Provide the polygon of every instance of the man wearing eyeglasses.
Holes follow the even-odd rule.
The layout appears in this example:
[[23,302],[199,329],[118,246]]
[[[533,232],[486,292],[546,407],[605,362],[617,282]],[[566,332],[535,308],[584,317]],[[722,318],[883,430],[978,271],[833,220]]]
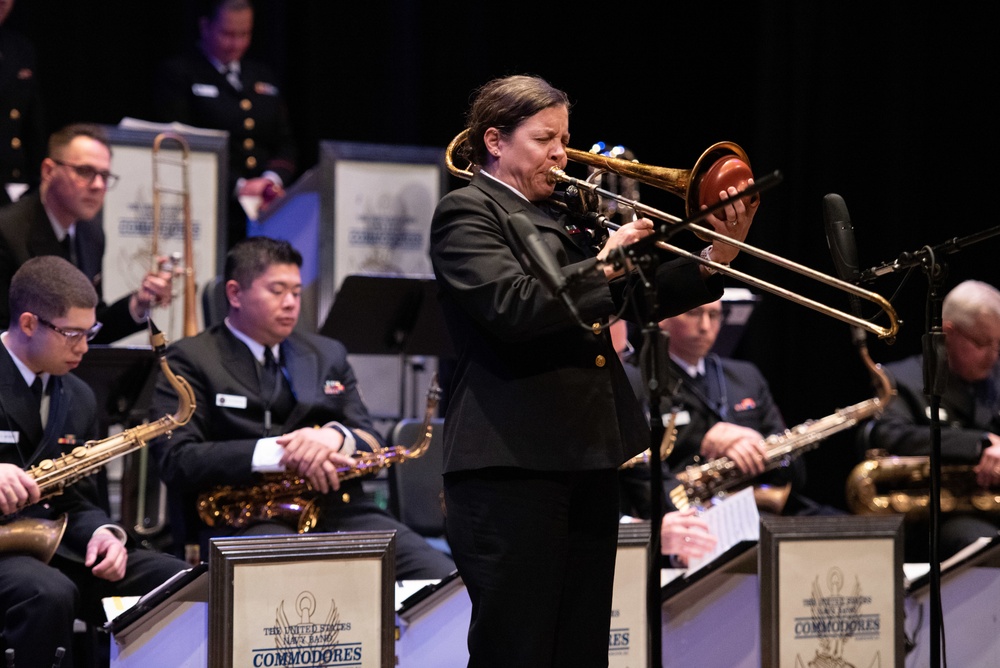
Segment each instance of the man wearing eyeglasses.
[[[102,291],[102,267],[106,238],[100,222],[93,220],[103,206],[106,191],[114,185],[118,177],[111,172],[111,149],[100,128],[89,124],[74,124],[59,130],[50,137],[48,155],[42,162],[39,191],[0,209],[0,323],[5,323],[10,315],[7,302],[7,293],[13,273],[29,258],[44,255],[57,255],[72,262],[91,280],[100,298]],[[105,325],[93,342],[110,343],[142,329],[151,307],[168,304],[171,296],[171,273],[164,271],[147,273],[136,291],[109,305],[100,300],[97,309],[98,319]]]
[[[965,465],[969,470],[967,484],[985,488],[1000,486],[1000,307],[1000,291],[985,282],[969,280],[957,284],[942,301],[942,328],[944,344],[937,377],[944,382],[938,413],[941,427],[941,463],[951,465]],[[893,455],[910,456],[930,456],[931,445],[929,397],[925,394],[924,357],[919,354],[884,366],[894,382],[898,395],[887,407],[882,417],[870,423],[866,441],[869,447],[882,449]],[[939,536],[939,555],[943,560],[980,536],[996,536],[1000,525],[996,514],[950,513],[942,519]],[[926,523],[916,522],[908,525],[906,534],[907,561],[927,561],[929,542]]]
[[[62,661],[63,668],[74,665],[71,649],[74,619],[82,617],[95,624],[105,621],[100,599],[109,596],[141,596],[187,567],[183,561],[158,552],[126,548],[126,535],[100,506],[92,476],[67,486],[62,493],[40,501],[42,490],[29,470],[44,460],[53,459],[96,436],[96,400],[88,385],[69,372],[78,366],[88,349],[88,342],[100,329],[95,312],[98,296],[87,277],[67,261],[51,255],[27,260],[11,280],[9,300],[13,314],[7,331],[0,334],[0,516],[0,605],[0,648],[14,650],[17,666],[51,666],[59,646],[70,652]],[[37,538],[43,545],[44,531],[27,527],[54,520],[66,513],[65,531],[54,556],[46,563],[48,550],[34,551],[18,535]]]

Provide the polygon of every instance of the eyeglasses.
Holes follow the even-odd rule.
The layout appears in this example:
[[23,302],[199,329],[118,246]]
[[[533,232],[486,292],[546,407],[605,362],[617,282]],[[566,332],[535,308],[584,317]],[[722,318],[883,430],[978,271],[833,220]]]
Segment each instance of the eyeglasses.
[[956,325],[955,324],[954,329],[979,350],[985,350],[989,349],[1000,354],[1000,340],[983,340],[974,337],[963,328]]
[[53,158],[52,161],[61,166],[67,167],[73,170],[78,177],[89,185],[93,183],[96,177],[100,176],[104,182],[106,190],[111,190],[118,182],[119,176],[112,173],[106,170],[102,171],[88,165],[73,165]]
[[78,330],[67,330],[55,325],[42,317],[35,315],[36,319],[46,327],[63,336],[71,346],[77,345],[81,340],[92,341],[96,336],[102,327],[102,322],[97,322],[87,330],[82,331]]

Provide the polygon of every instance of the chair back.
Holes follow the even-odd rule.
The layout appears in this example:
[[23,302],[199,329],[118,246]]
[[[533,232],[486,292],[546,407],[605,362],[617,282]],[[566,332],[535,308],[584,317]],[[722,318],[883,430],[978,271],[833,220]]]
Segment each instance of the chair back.
[[[434,418],[432,422],[433,436],[430,444],[422,456],[389,467],[388,471],[390,511],[404,524],[424,537],[439,537],[445,534],[445,516],[443,496],[443,456],[440,444],[444,418]],[[400,421],[394,426],[389,439],[392,446],[401,445],[407,448],[423,437],[423,419],[408,418]]]
[[225,292],[225,282],[222,276],[216,275],[205,284],[202,294],[202,304],[204,325],[205,329],[222,322],[228,314],[228,302]]

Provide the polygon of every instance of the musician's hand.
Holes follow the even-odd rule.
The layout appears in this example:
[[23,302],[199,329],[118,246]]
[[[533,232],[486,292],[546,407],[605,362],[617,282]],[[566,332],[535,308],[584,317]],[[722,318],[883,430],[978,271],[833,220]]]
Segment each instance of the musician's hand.
[[[630,245],[637,242],[653,233],[654,226],[651,220],[645,218],[641,218],[635,221],[623,225],[617,230],[611,233],[606,242],[597,256],[598,260],[603,262],[608,258],[612,250]],[[616,270],[613,266],[605,265],[604,270],[606,278],[610,279],[622,275],[626,269],[631,270],[631,266]]]
[[[717,232],[731,238],[741,241],[745,241],[752,221],[760,202],[759,197],[755,197],[752,203],[745,198],[738,198],[739,191],[731,185],[727,190],[718,192],[720,199],[733,201],[732,203],[713,214],[709,214],[705,219]],[[740,250],[722,241],[713,241],[712,260],[725,264],[732,261]],[[748,186],[753,184],[753,179],[748,179]]]
[[138,289],[132,295],[129,306],[134,319],[140,320],[146,316],[153,307],[168,305],[172,299],[172,282],[173,272],[165,270],[154,272],[148,272],[144,277]]
[[30,475],[20,468],[11,464],[0,464],[0,514],[5,515],[11,514],[29,505],[36,503],[40,500],[40,491],[36,482]]
[[684,510],[666,513],[663,517],[661,525],[661,553],[665,555],[674,555],[686,564],[688,559],[701,557],[714,549],[717,543],[717,537],[711,534],[707,523],[698,516],[694,508],[688,508]]
[[119,581],[124,577],[127,563],[127,550],[116,535],[106,529],[98,529],[91,538],[87,546],[85,560],[85,566],[92,567],[93,576],[112,582]]
[[289,470],[307,479],[316,491],[325,494],[339,489],[340,483],[337,471],[338,466],[349,466],[353,461],[351,457],[339,454],[344,442],[344,434],[338,429],[330,427],[323,428],[302,428],[279,437],[276,442],[286,449],[279,463]]
[[763,436],[758,432],[749,428],[725,422],[718,422],[706,432],[701,445],[701,455],[710,460],[717,459],[724,456],[735,462],[738,468],[747,474],[756,476],[764,472],[767,452],[763,444]]
[[976,475],[977,483],[980,487],[987,488],[1000,485],[1000,436],[990,433],[989,437],[991,445],[984,449],[979,462],[973,470]]

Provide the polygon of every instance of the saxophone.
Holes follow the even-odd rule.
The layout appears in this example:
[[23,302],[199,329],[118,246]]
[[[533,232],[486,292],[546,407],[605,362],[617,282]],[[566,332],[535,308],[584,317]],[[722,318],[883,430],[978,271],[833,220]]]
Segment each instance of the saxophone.
[[[660,461],[665,461],[673,450],[675,443],[677,434],[676,425],[675,427],[677,411],[672,411],[669,415],[665,430],[660,446]],[[619,470],[624,470],[633,468],[639,465],[648,465],[651,457],[651,449],[647,448],[646,450],[634,456],[619,466]]]
[[[877,396],[841,409],[830,415],[816,420],[810,420],[777,434],[771,435],[761,441],[767,452],[765,456],[765,472],[787,465],[795,458],[817,446],[821,441],[866,419],[880,414],[894,394],[889,378],[881,368],[872,361],[866,347],[859,346],[861,356],[878,386]],[[748,485],[753,477],[740,470],[735,462],[725,456],[698,466],[690,466],[676,476],[681,484],[670,492],[671,499],[679,508],[688,504],[706,504],[715,495]],[[771,504],[779,510],[783,503],[782,499]]]
[[[196,407],[194,392],[186,380],[175,375],[168,366],[165,354],[166,345],[164,336],[149,319],[150,341],[159,358],[161,370],[179,397],[176,414],[164,416],[156,421],[130,428],[102,440],[90,441],[55,459],[45,459],[25,471],[34,479],[40,490],[40,501],[63,494],[65,488],[94,473],[109,462],[143,447],[152,439],[171,432],[189,421]],[[63,514],[55,520],[36,518],[19,518],[0,526],[0,553],[9,552],[28,553],[48,563],[54,554],[65,531],[67,516]]]
[[[907,520],[921,519],[928,515],[930,506],[930,458],[926,456],[891,456],[884,450],[873,449],[866,452],[866,460],[856,466],[848,477],[846,491],[848,507],[854,514],[903,514]],[[975,464],[949,464],[941,466],[940,508],[942,513],[960,512],[1000,514],[1000,489],[981,488],[976,481]]]
[[[320,496],[305,478],[283,473],[261,473],[259,482],[251,486],[239,487],[224,485],[203,493],[197,498],[197,511],[201,520],[208,526],[227,526],[238,530],[262,521],[279,521],[290,525],[300,533],[306,533],[315,528],[318,521]],[[339,480],[346,480],[376,474],[392,465],[422,456],[429,446],[433,433],[432,420],[435,416],[441,391],[435,374],[432,378],[428,392],[421,439],[411,447],[395,446],[379,449],[373,436],[363,432],[358,433],[365,441],[376,446],[374,452],[357,452],[351,465],[337,468]]]

